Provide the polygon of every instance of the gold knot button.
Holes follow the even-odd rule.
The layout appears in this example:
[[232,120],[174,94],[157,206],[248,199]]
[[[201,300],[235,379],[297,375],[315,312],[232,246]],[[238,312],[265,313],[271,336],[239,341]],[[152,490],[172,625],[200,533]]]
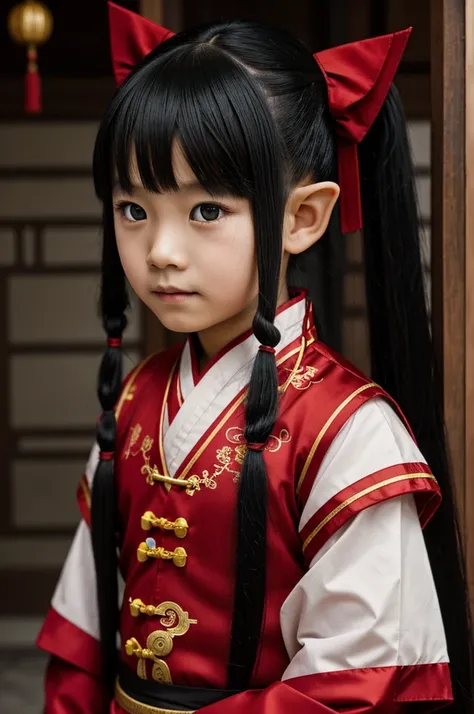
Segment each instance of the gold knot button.
[[146,511],[141,518],[141,526],[143,530],[149,530],[156,527],[166,531],[173,531],[176,536],[181,539],[186,537],[189,527],[186,519],[179,517],[174,522],[162,517],[156,517],[154,513],[150,511]]
[[181,547],[174,548],[174,551],[169,551],[162,547],[157,547],[154,539],[148,538],[146,542],[140,543],[137,550],[137,558],[139,562],[145,562],[149,558],[168,560],[172,560],[175,566],[180,567],[185,567],[187,560],[187,553],[185,549]]

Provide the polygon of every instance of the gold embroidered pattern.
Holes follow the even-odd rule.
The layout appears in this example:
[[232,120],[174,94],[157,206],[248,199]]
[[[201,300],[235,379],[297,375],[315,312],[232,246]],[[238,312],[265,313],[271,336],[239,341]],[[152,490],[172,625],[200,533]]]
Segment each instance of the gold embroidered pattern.
[[166,560],[172,560],[174,565],[178,567],[185,567],[187,560],[187,551],[182,547],[178,547],[171,551],[168,550],[163,547],[156,547],[156,541],[152,538],[147,538],[146,542],[141,542],[137,549],[137,558],[139,562],[145,562],[148,558],[152,558]]
[[192,496],[194,490],[199,490],[198,478],[182,479],[175,479],[169,476],[161,474],[156,466],[151,466],[149,453],[155,440],[149,435],[145,435],[141,443],[139,442],[142,432],[142,427],[139,423],[131,427],[130,434],[124,454],[124,458],[135,457],[141,453],[145,462],[141,469],[141,473],[146,475],[146,482],[152,486],[155,481],[164,483],[169,489],[172,485],[176,485],[186,488],[186,492]]
[[[181,472],[180,478],[173,481],[179,484],[179,481],[184,480],[195,464],[224,425],[241,405],[247,396],[247,390],[245,390],[228,409],[212,431],[206,439],[196,451],[192,458],[188,462]],[[306,348],[316,340],[312,335],[307,341],[303,337],[300,345],[284,355],[277,360],[277,367],[284,363],[293,356],[298,353],[298,357],[294,369],[299,367]],[[195,475],[187,479],[190,487],[186,486],[186,491],[189,495],[193,495],[194,490],[200,490],[199,485],[201,479]],[[279,391],[286,391],[289,384],[289,377],[284,384],[279,387]],[[156,480],[164,480],[164,476]]]
[[[156,630],[148,636],[145,649],[141,646],[135,638],[130,638],[125,645],[125,650],[128,656],[136,656],[139,660],[137,667],[137,675],[146,680],[146,659],[153,661],[152,676],[154,680],[166,684],[173,684],[168,666],[161,658],[165,657],[173,650],[173,637],[182,636],[188,631],[191,624],[197,624],[197,620],[189,618],[189,614],[178,605],[170,601],[166,601],[153,608],[153,615],[161,616],[160,623],[167,630]],[[130,600],[131,613],[135,616],[143,610],[147,611],[150,606],[146,606],[140,599]]]
[[152,528],[159,528],[168,531],[172,530],[177,538],[185,538],[189,527],[186,519],[179,517],[174,521],[170,521],[163,517],[157,518],[154,513],[150,511],[146,511],[141,518],[141,526],[143,530],[149,530]]
[[285,392],[292,380],[293,376],[299,369],[306,350],[307,344],[310,344],[310,342],[307,343],[304,335],[302,335],[300,347],[293,350],[290,354],[286,356],[285,360],[281,360],[276,363],[278,367],[282,361],[286,361],[289,357],[298,352],[298,356],[294,366],[291,370],[287,370],[291,373],[290,374],[287,380],[283,384],[278,387],[278,391]]
[[[241,467],[247,450],[245,443],[239,443],[227,437],[230,442],[238,444],[232,448],[225,446],[216,450],[216,459],[218,463],[214,465],[214,471],[211,475],[208,470],[204,470],[200,476],[196,474],[188,475],[196,462],[207,448],[218,432],[245,400],[247,394],[246,390],[238,397],[183,469],[180,474],[179,478],[170,477],[167,471],[164,456],[162,427],[164,419],[164,413],[171,382],[178,363],[178,359],[170,373],[163,401],[162,412],[160,420],[159,441],[160,452],[165,473],[161,474],[156,465],[151,466],[149,453],[155,440],[147,434],[140,445],[138,445],[142,430],[141,425],[137,424],[132,428],[125,452],[125,457],[136,456],[141,452],[145,462],[141,469],[141,473],[145,475],[147,483],[152,485],[156,482],[163,483],[168,490],[173,486],[178,486],[186,489],[186,494],[192,496],[197,491],[201,490],[201,485],[207,488],[215,489],[217,485],[216,478],[226,470],[233,475],[233,480],[238,481],[240,474],[240,468],[230,468],[234,465]],[[287,353],[277,361],[277,367],[298,353],[297,360],[287,380],[279,387],[279,391],[285,391],[300,367],[306,348],[314,342],[313,335],[306,341],[303,335],[300,345]],[[266,448],[270,451],[276,451],[275,444],[280,448],[282,443],[289,441],[291,436],[283,429],[279,437],[271,436]]]
[[[314,379],[314,378],[319,370],[316,367],[308,365],[299,367],[296,371],[291,373],[290,384],[296,389],[300,391],[305,391],[311,386],[319,383],[323,381],[323,378],[319,379]],[[292,371],[287,369],[286,371],[290,372]]]
[[[231,427],[226,432],[226,437],[229,442],[239,444],[239,456],[242,460],[238,463],[242,463],[247,450],[244,435],[244,430],[239,427]],[[279,451],[283,444],[289,443],[291,440],[291,436],[287,429],[281,429],[278,436],[272,435],[268,438],[265,448],[265,450],[273,453]]]
[[142,432],[142,426],[137,423],[130,429],[130,434],[124,454],[124,458],[127,459],[131,456],[135,457],[142,452],[146,463],[149,463],[149,458],[148,453],[151,449],[154,442],[153,438],[148,435],[144,436],[141,444],[137,446]]
[[[226,445],[216,451],[216,458],[219,463],[214,464],[214,470],[211,475],[207,469],[203,471],[201,477],[195,475],[190,478],[197,478],[200,485],[214,490],[217,486],[216,479],[225,471],[233,475],[233,480],[236,484],[240,477],[240,472],[247,450],[244,435],[244,430],[239,427],[232,427],[226,430],[226,438],[230,443],[238,445],[232,448]],[[265,451],[274,452],[279,450],[283,444],[287,443],[292,439],[287,429],[282,429],[278,436],[272,435],[269,438],[265,447]],[[235,463],[239,468],[231,468]]]

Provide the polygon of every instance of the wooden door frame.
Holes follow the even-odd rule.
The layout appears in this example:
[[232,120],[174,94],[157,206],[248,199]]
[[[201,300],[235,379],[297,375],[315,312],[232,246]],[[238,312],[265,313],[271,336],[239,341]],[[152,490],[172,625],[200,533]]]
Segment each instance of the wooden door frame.
[[[466,111],[465,125],[466,129],[465,145],[466,157],[466,177],[465,244],[466,248],[465,261],[466,300],[465,331],[465,354],[466,362],[465,400],[466,422],[465,458],[466,470],[465,495],[466,547],[468,576],[471,600],[474,605],[474,39],[471,32],[465,32],[465,65]],[[465,10],[465,28],[474,28],[474,2],[467,0]]]
[[474,11],[471,0],[433,0],[431,7],[432,52],[431,57],[432,119],[432,295],[433,335],[442,371],[442,390],[449,451],[454,478],[462,533],[465,543],[471,603],[474,599],[474,306],[474,90],[474,41],[465,28],[472,27]]

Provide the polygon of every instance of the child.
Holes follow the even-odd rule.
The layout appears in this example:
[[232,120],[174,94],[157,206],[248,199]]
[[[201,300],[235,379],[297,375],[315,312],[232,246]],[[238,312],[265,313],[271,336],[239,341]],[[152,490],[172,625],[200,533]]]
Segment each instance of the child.
[[[406,132],[398,97],[391,84],[410,32],[406,31],[313,55],[285,33],[250,22],[231,22],[175,35],[111,3],[112,46],[119,89],[101,125],[94,154],[95,187],[104,209],[102,315],[108,341],[98,378],[102,416],[79,499],[83,516],[38,642],[52,656],[46,679],[46,714],[159,714],[200,710],[206,714],[379,714],[426,713],[444,707],[463,714],[472,711],[466,594],[454,516],[420,263],[417,213]],[[318,315],[305,290],[292,288],[294,272],[311,288],[308,258],[333,219],[339,194],[341,232],[364,228],[373,382],[324,345],[314,325]],[[121,385],[121,342],[127,304],[125,279],[166,328],[191,335],[184,344],[144,360]],[[119,617],[116,555],[125,586]]]

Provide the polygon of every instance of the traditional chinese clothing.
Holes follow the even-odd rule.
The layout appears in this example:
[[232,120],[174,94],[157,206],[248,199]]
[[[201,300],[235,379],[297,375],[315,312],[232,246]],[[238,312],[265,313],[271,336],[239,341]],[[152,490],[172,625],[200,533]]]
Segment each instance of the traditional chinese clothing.
[[[420,713],[431,712],[452,700],[444,630],[421,528],[429,521],[440,499],[437,483],[397,409],[383,390],[318,341],[308,300],[300,293],[279,309],[275,323],[282,334],[277,353],[280,399],[278,416],[263,452],[268,474],[268,530],[266,598],[259,652],[248,692],[225,692],[234,599],[236,537],[237,485],[246,448],[243,436],[245,395],[258,343],[251,332],[231,342],[200,374],[192,340],[144,361],[128,376],[116,410],[119,434],[115,465],[121,530],[119,566],[125,584],[121,614],[121,670],[113,711],[117,714],[201,710],[207,714],[326,714],[401,713],[414,701]],[[90,489],[99,453],[94,447],[78,492],[82,518],[37,644],[53,655],[47,679],[47,714],[102,714],[104,709],[100,678],[100,645],[89,521]]]

